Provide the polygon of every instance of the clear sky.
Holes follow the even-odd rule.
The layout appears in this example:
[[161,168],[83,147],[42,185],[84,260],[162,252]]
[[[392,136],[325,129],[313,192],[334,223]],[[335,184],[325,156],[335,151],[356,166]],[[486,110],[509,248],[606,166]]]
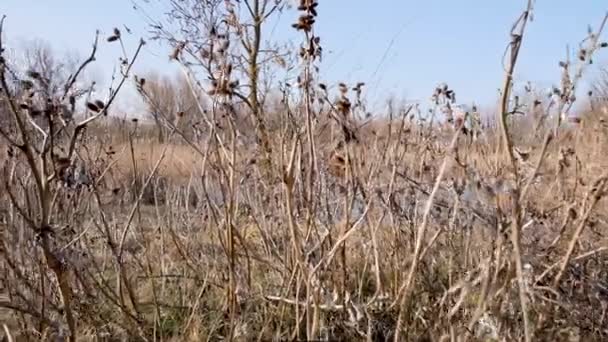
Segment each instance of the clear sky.
[[[325,50],[325,58],[321,66],[322,74],[329,81],[364,82],[368,84],[368,101],[377,104],[389,95],[415,100],[427,100],[437,82],[446,82],[455,89],[460,102],[492,104],[503,76],[501,61],[512,23],[525,6],[525,0],[320,0],[317,30]],[[33,38],[45,38],[55,49],[75,51],[84,57],[89,52],[95,30],[99,29],[108,36],[113,27],[125,24],[135,33],[129,37],[128,47],[135,47],[140,36],[146,38],[146,24],[140,12],[134,9],[131,0],[1,0],[0,11],[8,16],[6,24],[6,38],[12,45]],[[574,46],[585,36],[588,24],[596,29],[608,8],[608,0],[537,0],[534,18],[527,32],[516,74],[516,80],[538,82],[546,86],[559,82],[558,60],[565,58],[566,44]],[[173,70],[168,62],[168,52],[151,42],[146,48],[136,70],[141,71],[153,69],[163,72]],[[103,42],[95,70],[99,73],[111,72],[114,58],[120,55],[119,47]],[[284,12],[273,34],[279,39],[300,38],[290,26],[297,16],[296,9]],[[148,10],[151,16],[161,15],[163,6],[155,5],[160,0],[153,0]],[[596,57],[596,65],[608,65],[608,49]],[[110,81],[107,75],[102,81]]]

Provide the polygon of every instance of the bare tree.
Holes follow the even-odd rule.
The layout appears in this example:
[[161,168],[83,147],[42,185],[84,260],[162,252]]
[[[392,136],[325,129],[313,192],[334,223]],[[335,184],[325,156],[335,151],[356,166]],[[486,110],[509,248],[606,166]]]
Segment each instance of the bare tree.
[[[61,97],[65,91],[65,85],[68,81],[78,70],[78,58],[75,54],[66,53],[60,54],[52,48],[47,41],[40,39],[33,39],[21,43],[19,47],[12,49],[12,55],[9,61],[11,74],[7,80],[9,88],[19,97],[25,97],[27,103],[42,102],[54,97]],[[88,92],[81,85],[86,84],[87,70],[80,74],[79,84],[75,84],[70,93],[71,101],[75,102]],[[0,107],[0,116],[5,124],[11,124],[8,108],[4,102]],[[40,111],[32,111],[33,117],[43,128],[46,124],[43,119],[39,121]],[[22,80],[30,78],[33,82]],[[35,87],[35,92],[31,90]],[[21,105],[26,105],[22,101]]]
[[[220,80],[228,69],[233,78],[231,83],[224,90],[229,88],[230,96],[235,99],[235,105],[243,104],[248,110],[255,129],[258,145],[269,162],[272,151],[264,113],[265,94],[270,86],[266,79],[266,73],[270,72],[269,63],[285,67],[287,53],[265,41],[263,36],[266,25],[273,16],[284,9],[286,2],[282,0],[247,0],[243,1],[205,0],[188,0],[182,1],[168,0],[170,8],[163,21],[150,18],[150,23],[154,37],[171,45],[175,49],[171,57],[179,61],[196,80],[196,84],[209,93],[213,93],[221,84]],[[219,70],[215,67],[219,58],[225,61],[225,67]]]
[[75,73],[78,67],[76,58],[68,53],[59,57],[57,53],[52,48],[48,42],[39,39],[35,39],[24,43],[22,50],[22,59],[24,71],[26,72],[34,70],[40,74],[40,77],[43,81],[42,86],[42,90],[47,97],[57,94],[62,91],[63,86],[71,74]]
[[147,113],[154,121],[157,128],[157,136],[160,143],[164,142],[165,138],[168,133],[167,128],[174,126],[189,138],[191,138],[193,118],[201,114],[197,107],[195,98],[189,90],[187,83],[183,76],[178,75],[174,77],[163,76],[155,72],[149,72],[144,79],[145,91],[141,93],[145,98],[145,102],[147,109]]

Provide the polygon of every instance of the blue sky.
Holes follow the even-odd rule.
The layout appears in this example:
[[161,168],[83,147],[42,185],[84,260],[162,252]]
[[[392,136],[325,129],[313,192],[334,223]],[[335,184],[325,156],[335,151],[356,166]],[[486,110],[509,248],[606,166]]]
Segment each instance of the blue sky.
[[[325,54],[321,69],[328,82],[366,82],[370,104],[380,104],[388,95],[415,100],[427,100],[437,82],[446,82],[456,90],[459,102],[492,104],[503,77],[501,59],[507,41],[510,27],[525,5],[525,0],[461,0],[457,1],[437,0],[320,0],[317,32],[322,38]],[[133,9],[131,0],[53,0],[1,0],[0,11],[8,16],[6,24],[6,37],[13,45],[32,38],[45,38],[55,49],[74,51],[84,57],[89,53],[95,29],[108,35],[114,26],[125,24],[131,28],[134,34],[128,38],[128,47],[135,47],[139,37],[146,37],[146,24],[140,12]],[[536,0],[535,21],[530,24],[523,46],[515,80],[522,82],[529,80],[547,86],[559,81],[558,61],[564,58],[567,44],[574,46],[584,37],[589,23],[596,29],[608,8],[606,0]],[[168,52],[153,43],[149,43],[136,69],[141,72],[153,69],[162,72],[170,72],[174,69],[168,63]],[[102,43],[100,53],[94,71],[99,74],[111,72],[113,64],[120,53],[119,46]],[[298,16],[294,9],[282,14],[274,33],[277,39],[301,39],[289,25]],[[596,65],[608,65],[608,49],[596,57]],[[162,7],[151,4],[147,12],[153,16],[161,16]],[[108,83],[109,75],[101,80]],[[593,78],[593,68],[588,76]]]

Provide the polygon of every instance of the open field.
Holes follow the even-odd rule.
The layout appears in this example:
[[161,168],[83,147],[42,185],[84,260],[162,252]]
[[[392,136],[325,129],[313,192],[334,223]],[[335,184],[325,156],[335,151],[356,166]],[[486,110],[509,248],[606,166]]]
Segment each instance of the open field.
[[[320,82],[314,68],[318,49],[314,31],[315,1],[302,1],[297,29],[307,48],[302,51],[300,83],[283,90],[281,100],[271,106],[259,103],[258,92],[243,95],[230,78],[230,56],[209,57],[211,85],[199,85],[186,62],[189,46],[176,44],[173,58],[183,66],[189,110],[176,110],[177,95],[150,80],[144,82],[129,69],[142,45],[136,46],[113,86],[117,94],[123,82],[133,82],[150,110],[150,120],[122,120],[108,116],[114,97],[98,101],[72,90],[76,72],[52,93],[32,70],[21,75],[4,55],[0,38],[0,136],[0,341],[267,341],[272,340],[377,341],[608,341],[608,115],[605,102],[597,101],[574,114],[581,120],[558,120],[558,114],[573,106],[577,76],[562,84],[553,97],[541,96],[512,101],[512,75],[525,26],[515,26],[505,73],[504,97],[486,125],[474,109],[460,115],[447,85],[438,85],[427,117],[414,106],[390,106],[386,112],[365,116],[363,85],[338,85],[336,92]],[[604,53],[598,30],[585,53]],[[258,78],[256,68],[244,68],[249,90]],[[107,41],[123,43],[118,28]],[[216,32],[207,39],[222,43]],[[518,23],[529,20],[525,11]]]

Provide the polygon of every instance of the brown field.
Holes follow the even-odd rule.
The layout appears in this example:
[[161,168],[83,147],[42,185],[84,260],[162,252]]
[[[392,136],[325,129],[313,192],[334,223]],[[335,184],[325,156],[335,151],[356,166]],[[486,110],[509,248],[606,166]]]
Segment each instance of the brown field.
[[[0,63],[1,96],[0,253],[0,341],[265,341],[269,340],[376,341],[608,341],[608,127],[606,114],[594,107],[579,111],[581,123],[558,122],[549,109],[542,115],[507,115],[511,105],[497,108],[490,126],[467,128],[479,137],[463,133],[457,123],[433,122],[412,115],[412,107],[394,108],[365,119],[356,87],[330,101],[321,85],[301,88],[296,99],[258,107],[252,97],[241,98],[220,80],[200,100],[196,91],[191,92],[194,104],[189,112],[171,111],[155,120],[126,121],[105,116],[112,103],[82,103],[82,111],[95,121],[76,115],[70,122],[59,107],[52,107],[40,117],[32,117],[35,104],[23,105],[23,80],[12,79],[9,61]],[[179,95],[150,82],[139,92],[153,112]],[[437,101],[450,105],[450,98],[443,92]],[[301,19],[297,30],[314,24]],[[317,77],[312,68],[306,70],[308,77]],[[61,94],[50,98],[61,103]]]

